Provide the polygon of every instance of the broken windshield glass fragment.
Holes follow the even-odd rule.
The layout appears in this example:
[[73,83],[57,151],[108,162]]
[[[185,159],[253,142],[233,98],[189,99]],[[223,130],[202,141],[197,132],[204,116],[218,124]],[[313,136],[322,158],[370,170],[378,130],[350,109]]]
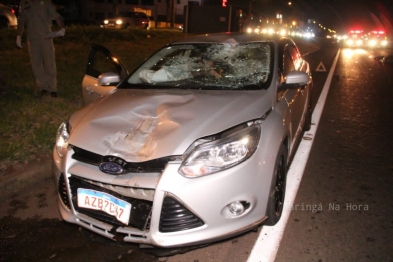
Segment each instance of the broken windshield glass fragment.
[[162,49],[145,62],[127,81],[131,84],[141,84],[166,86],[170,88],[182,87],[204,89],[216,88],[225,89],[241,89],[249,85],[259,86],[267,82],[270,71],[272,61],[271,54],[271,43],[260,43],[242,44],[235,41],[228,41],[230,42],[215,44],[176,45]]

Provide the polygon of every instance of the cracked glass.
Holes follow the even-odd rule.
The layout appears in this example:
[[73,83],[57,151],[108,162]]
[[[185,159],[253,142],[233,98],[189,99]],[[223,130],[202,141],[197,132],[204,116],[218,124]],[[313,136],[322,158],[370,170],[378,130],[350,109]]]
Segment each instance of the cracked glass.
[[164,88],[197,89],[205,90],[214,89],[259,89],[268,87],[272,68],[273,59],[272,44],[268,42],[261,43],[242,43],[186,44],[168,46],[157,52],[142,64],[128,79],[126,83],[119,88]]

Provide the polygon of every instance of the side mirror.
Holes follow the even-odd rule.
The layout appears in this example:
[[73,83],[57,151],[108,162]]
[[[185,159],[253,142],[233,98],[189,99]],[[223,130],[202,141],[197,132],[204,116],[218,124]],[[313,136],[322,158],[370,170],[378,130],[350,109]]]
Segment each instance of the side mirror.
[[308,84],[310,83],[310,77],[306,72],[302,71],[291,71],[286,77],[285,82],[277,89],[281,90],[292,89],[296,89],[300,87],[304,87]]
[[106,72],[108,73],[104,73],[98,76],[98,81],[99,85],[104,86],[115,86],[120,83],[121,80],[119,75],[115,73],[111,72]]

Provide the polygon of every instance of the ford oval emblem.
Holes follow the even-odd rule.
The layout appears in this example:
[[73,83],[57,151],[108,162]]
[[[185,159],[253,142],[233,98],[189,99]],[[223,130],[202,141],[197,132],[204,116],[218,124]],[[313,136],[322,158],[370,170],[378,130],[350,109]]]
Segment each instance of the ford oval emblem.
[[120,164],[112,162],[102,162],[99,166],[99,168],[102,172],[110,174],[114,174],[117,175],[122,173],[123,172],[123,168]]

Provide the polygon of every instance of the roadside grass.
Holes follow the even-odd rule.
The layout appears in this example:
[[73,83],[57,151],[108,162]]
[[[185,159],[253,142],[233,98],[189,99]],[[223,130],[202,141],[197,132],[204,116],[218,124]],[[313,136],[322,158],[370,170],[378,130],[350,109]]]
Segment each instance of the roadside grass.
[[[131,29],[123,30],[102,29],[96,26],[71,26],[66,28],[66,33],[64,37],[54,39],[56,54],[58,89],[59,97],[55,99],[48,97],[41,98],[35,85],[35,81],[32,71],[25,37],[22,38],[23,49],[18,49],[15,44],[16,36],[16,30],[4,29],[0,30],[0,159],[0,175],[26,163],[33,161],[39,161],[44,157],[50,156],[55,140],[56,131],[59,125],[73,113],[83,106],[82,102],[81,83],[86,69],[87,59],[91,43],[95,42],[103,44],[119,57],[130,72],[154,51],[172,41],[185,37],[180,31],[160,29],[147,31]],[[312,42],[302,43],[300,48],[303,53],[316,48],[316,44]]]
[[15,44],[16,36],[16,30],[4,29],[0,30],[0,133],[1,140],[0,147],[0,174],[14,168],[19,165],[33,161],[40,161],[41,157],[50,155],[54,144],[56,131],[61,122],[65,121],[73,113],[83,106],[82,101],[81,84],[86,68],[88,55],[91,43],[95,42],[103,44],[120,58],[129,71],[133,69],[156,49],[170,42],[185,37],[180,31],[168,30],[117,30],[103,29],[93,26],[71,26],[66,28],[65,36],[54,40],[56,54],[58,89],[59,98],[55,99],[48,97],[40,98],[31,68],[26,39],[22,38],[23,49],[18,49]]

